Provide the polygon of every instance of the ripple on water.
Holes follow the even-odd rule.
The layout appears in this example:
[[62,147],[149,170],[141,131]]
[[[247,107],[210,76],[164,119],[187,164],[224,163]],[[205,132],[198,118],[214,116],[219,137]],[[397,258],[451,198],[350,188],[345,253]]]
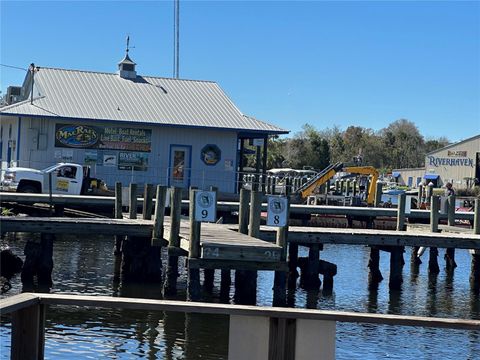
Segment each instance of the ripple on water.
[[[227,357],[228,323],[227,317],[123,310],[52,307],[48,310],[46,326],[46,359],[63,359],[67,358],[86,359],[110,358],[115,359],[147,358],[196,359],[203,353],[202,359],[223,359]],[[300,288],[289,294],[289,305],[297,307],[441,317],[480,318],[480,298],[471,294],[468,283],[470,257],[467,251],[456,251],[457,268],[453,277],[447,276],[443,270],[436,279],[429,277],[426,264],[428,260],[426,256],[417,274],[410,268],[408,247],[405,256],[406,263],[403,271],[404,281],[401,292],[388,291],[389,256],[381,254],[380,268],[385,279],[374,292],[367,287],[369,248],[358,246],[341,246],[325,245],[320,258],[337,264],[338,270],[332,295],[325,295],[320,291],[306,291]],[[451,330],[338,323],[337,328],[337,359],[473,359],[480,358],[480,332],[467,332]],[[70,236],[56,240],[54,251],[53,293],[61,293],[152,298],[162,298],[158,284],[123,284],[115,280],[113,273],[118,263],[112,253],[113,240],[106,237],[84,239],[78,242]],[[257,305],[272,306],[273,272],[258,273]],[[10,326],[8,317],[2,317],[0,348],[0,359],[8,359],[10,350]],[[181,261],[178,299],[185,300],[186,276]],[[18,237],[9,243],[16,254],[23,254],[24,238]],[[12,278],[13,288],[5,296],[21,293],[20,277]],[[218,288],[209,301],[218,301]],[[307,250],[300,246],[300,256],[307,256]],[[439,260],[441,267],[444,252],[440,249]],[[219,274],[215,274],[216,284],[219,284]],[[233,300],[233,283],[230,294]]]

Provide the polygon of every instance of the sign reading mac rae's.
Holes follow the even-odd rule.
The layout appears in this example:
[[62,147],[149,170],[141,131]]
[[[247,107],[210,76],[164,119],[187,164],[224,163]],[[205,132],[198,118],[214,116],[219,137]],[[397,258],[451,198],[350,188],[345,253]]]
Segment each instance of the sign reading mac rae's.
[[112,150],[118,150],[148,152],[151,152],[151,129],[146,129],[115,127],[102,127],[86,125],[64,124],[55,124],[55,147],[80,148],[94,148]]

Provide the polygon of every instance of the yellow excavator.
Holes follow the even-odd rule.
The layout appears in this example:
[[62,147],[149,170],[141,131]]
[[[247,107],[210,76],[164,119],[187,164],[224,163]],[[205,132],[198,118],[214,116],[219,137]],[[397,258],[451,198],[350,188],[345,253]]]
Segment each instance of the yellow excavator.
[[304,200],[315,191],[315,189],[324,184],[334,176],[337,172],[346,172],[352,174],[370,175],[372,176],[368,190],[367,203],[369,205],[373,205],[375,198],[376,183],[378,179],[379,175],[378,171],[372,166],[346,166],[342,163],[335,163],[337,164],[330,165],[320,172],[296,191],[300,196]]

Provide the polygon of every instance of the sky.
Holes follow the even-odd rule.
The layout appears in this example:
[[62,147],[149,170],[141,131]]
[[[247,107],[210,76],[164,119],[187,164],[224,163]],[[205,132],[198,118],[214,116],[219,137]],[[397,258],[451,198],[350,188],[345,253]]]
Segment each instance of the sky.
[[[337,126],[344,131],[349,126],[360,126],[378,131],[399,119],[407,119],[416,124],[421,134],[427,138],[447,137],[450,141],[459,141],[480,133],[480,1],[310,1],[217,1],[213,2],[180,0],[180,60],[179,73],[181,78],[216,81],[243,113],[291,131],[289,137],[300,131],[305,123],[321,130]],[[130,36],[130,56],[137,64],[137,73],[141,75],[173,77],[173,1],[0,1],[0,87],[3,95],[9,85],[21,85],[26,71],[4,66],[27,68],[31,62],[41,66],[114,73],[125,53],[126,35]]]

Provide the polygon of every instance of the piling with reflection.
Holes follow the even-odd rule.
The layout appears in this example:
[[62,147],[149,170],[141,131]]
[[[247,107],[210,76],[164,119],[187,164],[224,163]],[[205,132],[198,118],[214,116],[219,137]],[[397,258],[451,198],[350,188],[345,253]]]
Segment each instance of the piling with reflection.
[[[122,183],[120,182],[116,182],[115,185],[115,216],[113,216],[117,219],[121,219],[123,217],[122,208]],[[123,238],[121,235],[114,235],[115,246],[114,249],[114,255],[121,255],[121,249]]]
[[[446,265],[446,270],[449,271],[453,271],[457,266],[456,262],[455,261],[455,249],[453,248],[447,248],[446,251],[445,255]],[[448,225],[451,226],[455,226],[455,199],[456,201],[455,195],[450,195],[447,202],[448,206]]]
[[[160,282],[162,277],[161,247],[152,246],[152,241],[151,237],[143,237],[127,236],[124,241],[122,247],[122,279],[129,281],[136,281],[140,280],[150,282]],[[144,191],[142,214],[143,220],[150,220],[152,215],[153,197],[153,185],[146,183]],[[136,187],[130,187],[130,217],[136,218]]]
[[[190,187],[189,198],[190,202],[189,209],[189,221],[190,225],[189,248],[189,259],[195,259],[199,258],[200,254],[200,246],[201,226],[201,222],[195,221],[195,187]],[[200,270],[197,268],[192,268],[188,265],[188,270],[187,299],[191,301],[198,301],[200,298]]]
[[[438,196],[432,196],[431,199],[430,223],[430,228],[431,232],[438,232],[438,224],[439,214],[440,200]],[[429,254],[429,262],[428,269],[429,273],[433,275],[438,274],[440,270],[438,263],[438,249],[435,247],[430,247]]]
[[175,295],[177,290],[178,264],[178,259],[180,251],[180,239],[179,235],[180,229],[181,212],[182,188],[174,187],[171,192],[170,229],[168,252],[168,264],[166,272],[165,281],[163,287],[163,296]]
[[[256,299],[257,275],[257,270],[241,270],[237,269],[235,272],[235,296],[236,302],[243,304],[256,304]],[[258,238],[260,231],[261,205],[263,193],[259,191],[251,191],[250,196],[250,209],[248,225],[248,235],[252,237]],[[239,226],[239,230],[242,234],[245,229],[245,220],[243,217]],[[243,216],[245,216],[244,212]]]
[[[390,268],[389,285],[390,289],[400,289],[403,281],[402,276],[402,269],[404,262],[403,258],[404,246],[393,246],[390,250]],[[406,195],[406,193],[398,194],[397,221],[397,231],[406,231],[405,222]]]
[[[476,293],[480,293],[480,250],[471,250],[472,257],[471,264],[471,271],[469,279],[472,291]],[[480,199],[477,198],[475,201],[475,208],[473,230],[474,234],[480,235]]]

